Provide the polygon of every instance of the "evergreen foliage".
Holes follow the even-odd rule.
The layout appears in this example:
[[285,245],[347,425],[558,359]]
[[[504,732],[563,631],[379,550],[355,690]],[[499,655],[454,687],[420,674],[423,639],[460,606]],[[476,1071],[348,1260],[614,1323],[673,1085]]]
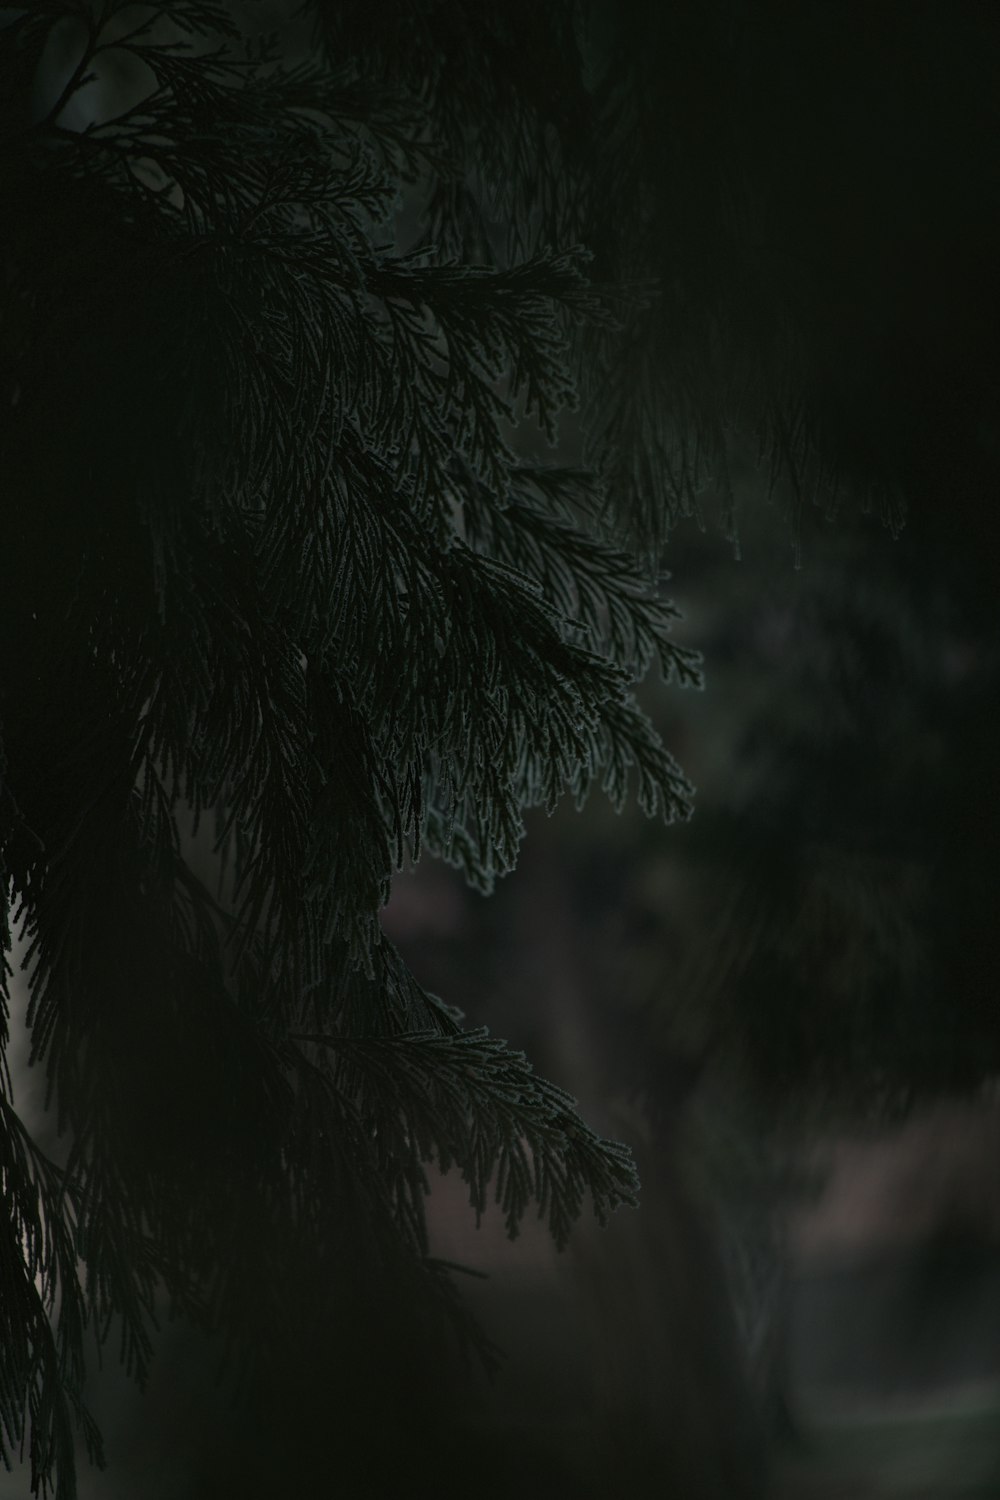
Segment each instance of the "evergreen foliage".
[[[739,1],[465,1],[34,0],[0,10],[0,461],[4,530],[0,634],[10,654],[0,690],[0,851],[5,949],[19,927],[28,948],[31,1036],[68,1148],[48,1156],[19,1121],[4,1074],[1,1437],[7,1459],[27,1444],[36,1488],[73,1496],[73,1420],[96,1455],[99,1439],[81,1404],[86,1334],[119,1331],[123,1363],[142,1378],[158,1299],[235,1342],[240,1369],[274,1361],[279,1329],[296,1324],[288,1265],[329,1292],[316,1324],[344,1326],[344,1305],[364,1280],[389,1320],[410,1317],[415,1287],[491,1358],[426,1240],[424,1163],[459,1169],[478,1213],[496,1196],[512,1235],[533,1204],[562,1244],[589,1190],[599,1219],[636,1197],[633,1163],[515,1054],[420,987],[378,926],[394,871],[425,854],[451,861],[482,891],[515,862],[525,809],[603,789],[618,808],[632,789],[646,812],[686,818],[692,788],[638,706],[631,687],[654,659],[669,682],[698,684],[698,657],[671,640],[676,611],[660,594],[661,544],[714,483],[728,534],[738,540],[732,470],[751,436],[800,535],[814,503],[828,514],[850,492],[898,526],[904,492],[921,500],[954,462],[973,497],[990,466],[983,388],[960,364],[963,332],[988,351],[997,205],[981,149],[994,108],[995,22],[975,5],[917,6],[904,43],[938,80],[934,108],[924,109],[920,68],[895,73],[895,7],[788,7]],[[926,394],[913,312],[950,384]],[[894,407],[881,393],[902,360],[911,385]],[[966,242],[952,282],[935,267]]]
[[[41,1152],[4,1096],[3,1450],[8,1460],[27,1443],[35,1486],[73,1495],[73,1413],[95,1457],[99,1439],[80,1403],[87,1324],[103,1342],[117,1326],[126,1368],[144,1377],[158,1289],[179,1309],[259,1351],[280,1321],[284,1246],[297,1235],[345,1282],[360,1238],[390,1283],[408,1254],[461,1322],[444,1269],[427,1258],[424,1162],[460,1169],[478,1214],[494,1196],[512,1236],[533,1203],[562,1245],[588,1191],[599,1218],[635,1198],[636,1176],[626,1149],[593,1134],[567,1096],[416,983],[378,927],[393,871],[425,851],[453,861],[483,890],[515,861],[525,808],[602,786],[619,806],[633,777],[643,807],[671,819],[688,815],[690,787],[628,691],[655,653],[666,676],[697,684],[697,659],[667,638],[676,613],[605,535],[593,476],[519,453],[514,425],[533,422],[552,443],[560,414],[575,404],[573,328],[610,317],[580,251],[531,248],[506,264],[462,261],[448,244],[397,250],[392,218],[400,183],[433,183],[435,112],[417,129],[397,94],[373,95],[354,65],[338,71],[320,53],[298,64],[241,31],[230,7],[181,1],[153,6],[50,0],[7,17],[3,44],[3,447],[6,558],[1,631],[17,652],[3,692],[3,857],[10,916],[27,940],[32,1043],[72,1146],[61,1163]],[[217,892],[191,839],[210,820]],[[243,1276],[257,1288],[254,1326],[241,1323]]]

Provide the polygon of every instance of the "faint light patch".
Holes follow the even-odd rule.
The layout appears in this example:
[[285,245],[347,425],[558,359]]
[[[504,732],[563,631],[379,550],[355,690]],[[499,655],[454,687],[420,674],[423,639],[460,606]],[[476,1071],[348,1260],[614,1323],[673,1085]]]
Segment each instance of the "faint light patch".
[[405,942],[420,937],[446,938],[458,936],[463,926],[464,905],[461,891],[446,872],[428,870],[419,872],[408,872],[397,877],[393,884],[390,900],[383,912],[382,924],[387,935],[395,941]]
[[30,1066],[31,1036],[26,1020],[30,997],[28,976],[21,966],[27,945],[20,934],[14,934],[8,961],[13,972],[9,985],[9,1040],[6,1052],[12,1087],[12,1102],[17,1113],[33,1137],[43,1128],[46,1117],[45,1102],[46,1083],[44,1070]]
[[792,1223],[793,1250],[799,1262],[825,1262],[856,1258],[878,1248],[916,1244],[951,1224],[971,1226],[989,1243],[1000,1244],[1000,1091],[995,1086],[991,1096],[977,1101],[942,1101],[891,1130],[874,1137],[845,1138],[832,1142],[822,1151],[828,1181],[818,1200],[796,1213]]
[[[9,981],[8,1038],[6,1057],[11,1086],[10,1101],[27,1132],[36,1143],[44,1141],[47,1154],[53,1156],[47,1137],[53,1134],[45,1106],[46,1080],[44,1069],[30,1065],[31,1035],[26,1019],[30,1000],[29,978],[22,965],[27,946],[21,933],[14,932],[8,962],[13,972]],[[50,1319],[58,1313],[60,1299],[40,1269],[33,1278],[35,1287]],[[48,1244],[49,1229],[42,1213],[42,1242]],[[25,1259],[29,1258],[29,1242],[21,1237]]]

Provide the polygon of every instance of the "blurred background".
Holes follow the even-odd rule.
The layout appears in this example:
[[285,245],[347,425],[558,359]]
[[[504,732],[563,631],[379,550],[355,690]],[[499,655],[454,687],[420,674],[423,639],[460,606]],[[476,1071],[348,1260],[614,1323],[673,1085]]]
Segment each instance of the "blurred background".
[[591,1124],[633,1146],[644,1185],[639,1213],[620,1212],[606,1232],[585,1224],[563,1258],[538,1234],[508,1246],[497,1223],[473,1229],[458,1184],[442,1183],[431,1199],[440,1252],[491,1271],[476,1304],[511,1356],[490,1399],[473,1402],[474,1420],[569,1457],[587,1454],[574,1483],[602,1474],[593,1493],[635,1493],[829,1495],[984,1497],[1000,1493],[1000,1103],[995,990],[997,791],[994,763],[998,661],[990,590],[958,548],[946,553],[914,524],[896,540],[862,516],[813,521],[800,569],[793,567],[780,496],[770,506],[747,471],[740,561],[719,535],[692,526],[671,538],[669,590],[686,615],[678,637],[706,652],[707,690],[686,696],[647,683],[645,703],[699,790],[692,823],[668,830],[599,805],[532,818],[518,870],[485,902],[438,868],[400,877],[384,921],[423,982],[529,1053],[538,1069],[574,1094]]

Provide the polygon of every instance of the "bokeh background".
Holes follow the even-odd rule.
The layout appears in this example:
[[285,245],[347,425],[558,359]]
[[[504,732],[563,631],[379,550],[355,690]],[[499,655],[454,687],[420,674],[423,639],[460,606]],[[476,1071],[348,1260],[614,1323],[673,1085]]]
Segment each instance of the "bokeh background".
[[[762,1482],[773,1495],[984,1496],[1000,1490],[1000,1136],[995,989],[997,803],[993,765],[998,663],[990,591],[977,588],[977,569],[912,525],[896,540],[862,516],[816,523],[795,569],[779,495],[770,505],[750,468],[740,557],[708,527],[674,534],[670,588],[684,610],[683,640],[706,651],[707,689],[684,696],[647,685],[647,705],[699,788],[694,820],[669,831],[596,805],[532,820],[519,868],[487,904],[435,870],[402,877],[385,918],[421,978],[529,1052],[541,1070],[579,1097],[587,1119],[635,1148],[644,1182],[642,1207],[556,1257],[539,1236],[513,1247],[473,1229],[452,1186],[440,1194],[439,1236],[452,1255],[492,1269],[481,1303],[513,1354],[482,1419],[578,1453],[584,1431],[602,1445],[633,1493],[657,1493],[669,1475],[687,1495],[739,1494]],[[756,1437],[740,1430],[747,1382]]]

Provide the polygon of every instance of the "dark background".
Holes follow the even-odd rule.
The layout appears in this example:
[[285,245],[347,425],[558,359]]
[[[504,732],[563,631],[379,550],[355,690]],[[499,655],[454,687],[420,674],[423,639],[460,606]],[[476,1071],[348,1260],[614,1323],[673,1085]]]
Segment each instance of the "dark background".
[[[589,1122],[634,1147],[644,1183],[641,1211],[621,1211],[605,1233],[585,1223],[561,1258],[539,1230],[510,1245],[490,1215],[476,1232],[455,1182],[434,1183],[430,1210],[439,1253],[490,1272],[467,1296],[509,1358],[492,1390],[475,1373],[424,1369],[418,1350],[385,1349],[386,1382],[414,1373],[428,1390],[427,1449],[399,1454],[400,1482],[489,1495],[713,1495],[973,1497],[1000,1491],[1000,1025],[996,997],[1000,812],[997,778],[998,249],[998,13],[994,5],[769,5],[624,7],[616,25],[649,60],[646,171],[668,296],[660,334],[667,359],[699,344],[708,311],[726,313],[734,352],[767,345],[779,305],[803,336],[794,372],[819,448],[844,473],[844,499],[832,520],[784,474],[770,491],[750,435],[732,437],[729,461],[740,520],[739,555],[724,534],[722,488],[701,491],[702,520],[677,518],[663,553],[684,619],[677,638],[705,652],[707,687],[701,696],[645,685],[646,705],[699,791],[693,822],[669,830],[601,804],[531,818],[520,866],[487,902],[435,866],[400,876],[384,920],[422,983],[527,1053],[540,1073],[572,1091]],[[112,1463],[104,1477],[81,1470],[83,1500],[197,1494],[280,1484],[283,1436],[233,1417],[212,1383],[213,1354],[190,1333],[171,1330],[145,1400],[110,1371],[94,1384]],[[762,207],[756,260],[727,236],[720,185],[733,176]],[[896,537],[857,498],[884,485],[905,502],[906,524]],[[0,1495],[26,1494],[23,1474],[0,1478]],[[335,1409],[308,1416],[336,1440]]]

